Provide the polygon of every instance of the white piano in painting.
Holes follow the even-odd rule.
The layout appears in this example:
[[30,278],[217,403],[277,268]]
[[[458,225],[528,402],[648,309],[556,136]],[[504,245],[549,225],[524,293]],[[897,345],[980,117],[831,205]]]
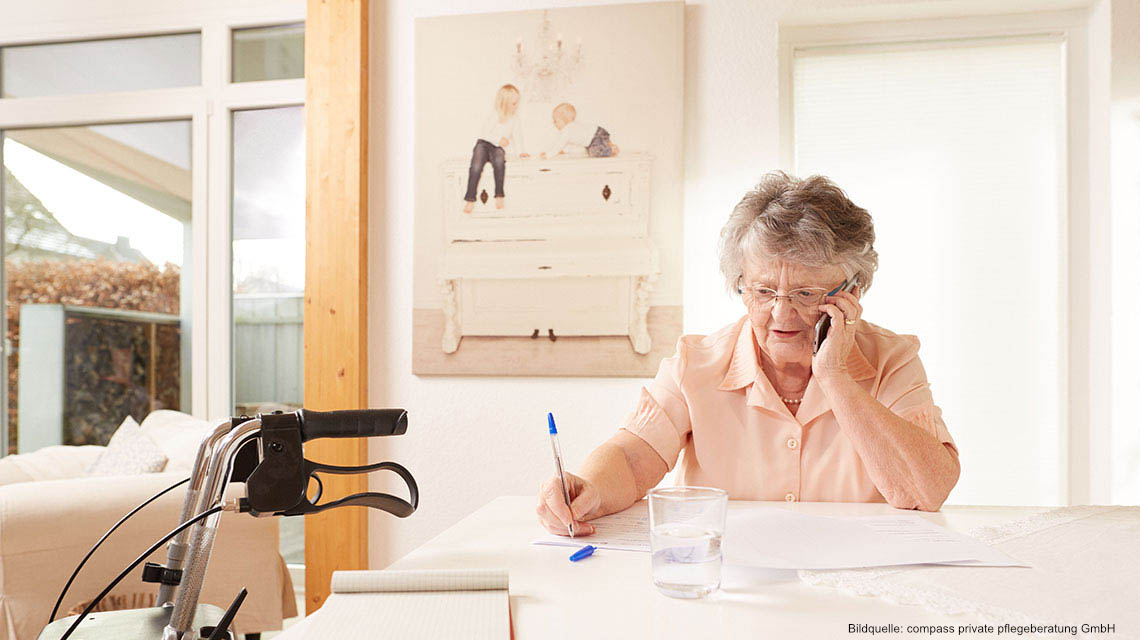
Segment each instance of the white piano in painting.
[[478,187],[474,211],[463,213],[469,159],[447,160],[442,167],[445,245],[439,276],[445,320],[442,351],[455,353],[463,336],[526,336],[553,340],[560,336],[628,336],[635,353],[648,354],[651,344],[647,323],[650,294],[659,274],[658,253],[648,234],[652,161],[646,154],[624,154],[615,158],[508,159],[506,170],[504,209],[496,209],[491,166],[486,166]]

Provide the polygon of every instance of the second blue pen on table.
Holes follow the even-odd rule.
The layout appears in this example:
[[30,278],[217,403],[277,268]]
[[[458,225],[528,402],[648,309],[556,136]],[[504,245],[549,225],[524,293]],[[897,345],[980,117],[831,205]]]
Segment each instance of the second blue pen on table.
[[573,553],[569,558],[570,562],[576,562],[591,556],[597,548],[592,545],[586,545]]

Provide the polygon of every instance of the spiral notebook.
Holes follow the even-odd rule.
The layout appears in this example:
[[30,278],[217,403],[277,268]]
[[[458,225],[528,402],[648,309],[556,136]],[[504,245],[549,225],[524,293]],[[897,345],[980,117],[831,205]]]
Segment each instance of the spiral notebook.
[[473,569],[469,570],[373,571],[338,571],[333,574],[330,596],[319,610],[276,637],[283,640],[306,638],[368,639],[387,637],[409,640],[448,638],[471,640],[506,640],[510,637],[509,580],[507,570]]

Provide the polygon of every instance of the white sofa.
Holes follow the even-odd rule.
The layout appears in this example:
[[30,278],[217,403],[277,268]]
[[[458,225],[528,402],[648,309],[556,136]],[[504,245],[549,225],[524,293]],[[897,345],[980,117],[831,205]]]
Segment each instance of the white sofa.
[[[50,447],[33,453],[0,458],[0,640],[34,640],[45,625],[56,597],[76,565],[103,533],[134,506],[187,475],[200,441],[211,425],[173,411],[157,411],[143,421],[141,428],[167,455],[168,461],[162,473],[125,476],[87,477],[86,470],[102,451],[103,447]],[[281,629],[283,619],[297,614],[291,580],[278,550],[278,519],[224,512],[200,600],[225,608],[243,586],[250,591],[233,625],[238,633],[246,634]],[[62,606],[61,616],[78,603],[90,600],[136,556],[176,525],[184,495],[181,486],[141,511],[116,532],[90,560],[72,586]],[[149,607],[158,585],[142,583],[140,567],[114,589],[106,599]],[[149,560],[161,563],[165,558],[165,547]],[[240,496],[242,486],[232,485],[229,493]]]

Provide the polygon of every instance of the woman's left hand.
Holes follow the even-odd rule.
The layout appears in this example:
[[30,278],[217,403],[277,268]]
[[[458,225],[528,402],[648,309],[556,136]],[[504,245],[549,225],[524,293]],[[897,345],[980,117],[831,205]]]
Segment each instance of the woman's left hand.
[[[819,308],[821,312],[828,314],[831,318],[829,331],[819,350],[812,359],[812,373],[822,380],[847,375],[847,358],[854,345],[855,323],[861,316],[862,308],[857,295],[851,292],[840,291],[835,295],[828,298]],[[860,290],[856,286],[855,293]]]

